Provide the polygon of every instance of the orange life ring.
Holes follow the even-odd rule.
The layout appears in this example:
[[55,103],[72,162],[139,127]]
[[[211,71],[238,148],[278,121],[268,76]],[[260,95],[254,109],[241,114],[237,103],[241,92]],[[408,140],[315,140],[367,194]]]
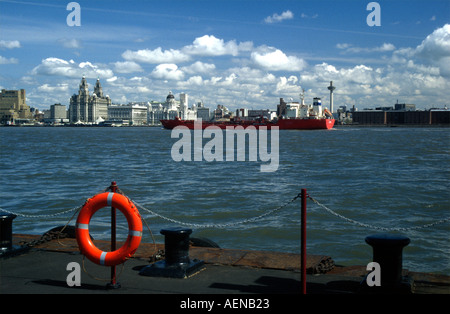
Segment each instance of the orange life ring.
[[[142,221],[136,206],[126,197],[120,194],[111,192],[105,192],[96,195],[85,203],[78,216],[76,224],[76,237],[81,253],[93,262],[100,265],[111,266],[120,264],[133,255],[137,249],[140,243],[142,235]],[[110,252],[102,251],[95,246],[91,239],[89,232],[89,223],[93,215],[100,209],[107,206],[110,206],[118,209],[123,213],[127,220],[129,229],[129,233],[126,242],[117,250]]]

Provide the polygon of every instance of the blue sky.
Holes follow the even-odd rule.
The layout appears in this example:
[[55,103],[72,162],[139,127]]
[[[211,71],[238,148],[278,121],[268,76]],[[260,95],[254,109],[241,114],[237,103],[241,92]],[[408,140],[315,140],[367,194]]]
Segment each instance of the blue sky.
[[66,9],[68,1],[14,1],[0,0],[0,89],[26,89],[28,105],[45,110],[55,103],[68,105],[70,96],[77,92],[82,75],[86,76],[92,93],[96,78],[100,78],[104,92],[112,98],[113,103],[127,103],[133,101],[163,101],[170,90],[177,96],[181,92],[189,93],[189,104],[200,101],[211,108],[221,103],[232,109],[243,107],[275,109],[280,97],[297,100],[302,89],[306,91],[306,102],[312,102],[312,97],[321,97],[324,104],[328,103],[328,86],[331,79],[337,88],[334,95],[335,108],[341,105],[355,106],[359,109],[403,103],[414,103],[420,108],[449,105],[448,94],[450,87],[450,1],[425,1],[403,0],[379,1],[381,26],[368,26],[366,19],[371,12],[365,8],[370,1],[256,0],[197,1],[193,0],[175,1],[158,0],[142,1],[77,1],[81,9],[81,26],[67,26],[66,18],[71,12]]

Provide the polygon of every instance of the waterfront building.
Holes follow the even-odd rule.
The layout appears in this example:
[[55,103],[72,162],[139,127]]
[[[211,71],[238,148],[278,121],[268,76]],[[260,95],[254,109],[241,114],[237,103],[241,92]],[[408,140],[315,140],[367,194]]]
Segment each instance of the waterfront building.
[[248,117],[250,120],[259,119],[257,118],[271,119],[271,110],[267,109],[259,109],[257,110],[248,110]]
[[370,110],[354,111],[352,114],[353,124],[368,125],[446,125],[450,124],[450,110],[444,109],[433,109],[431,110],[417,110],[413,111],[407,110]]
[[395,105],[395,110],[413,111],[417,110],[415,104],[408,104],[402,103],[404,104],[399,104],[397,100],[397,103]]
[[78,94],[74,94],[70,99],[69,112],[69,119],[71,123],[76,123],[80,122],[89,123],[98,123],[99,121],[103,121],[107,119],[108,111],[108,106],[111,105],[111,100],[108,95],[104,96],[102,88],[98,78],[92,96],[89,93],[88,85],[84,76],[83,75],[79,88]]
[[193,120],[197,119],[197,112],[198,108],[189,108],[188,101],[188,95],[185,93],[181,93],[179,102],[175,98],[175,97],[170,90],[165,102],[159,102],[153,101],[147,104],[148,110],[148,125],[159,125],[161,120],[167,119],[171,120],[172,119],[178,118],[186,120]]
[[223,105],[217,105],[217,108],[214,110],[213,115],[214,113],[214,118],[215,120],[219,120],[225,118],[225,119],[229,118],[233,116],[233,112],[229,111],[227,107]]
[[24,89],[18,90],[10,90],[2,89],[0,95],[0,124],[14,124],[16,120],[28,120],[32,118],[30,108],[26,103],[26,92]]
[[202,119],[202,121],[209,121],[211,118],[210,113],[210,109],[206,107],[198,107],[197,105],[197,119]]
[[126,122],[130,125],[138,126],[147,124],[147,118],[148,108],[146,105],[136,104],[131,103],[127,105],[121,105],[113,104],[108,107],[108,122]]
[[66,106],[58,103],[50,106],[50,119],[54,121],[52,122],[66,122],[63,120],[67,120],[67,113]]

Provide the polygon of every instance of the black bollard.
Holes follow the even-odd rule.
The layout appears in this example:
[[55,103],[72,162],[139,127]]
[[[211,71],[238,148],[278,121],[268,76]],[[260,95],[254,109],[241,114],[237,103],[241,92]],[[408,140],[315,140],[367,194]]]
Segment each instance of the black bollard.
[[405,288],[410,290],[409,284],[404,284],[406,282],[402,276],[402,249],[410,243],[410,238],[401,235],[385,234],[375,234],[365,238],[366,243],[373,247],[373,262],[380,264],[381,278],[381,287],[377,290],[393,292],[397,291],[400,292],[406,292]]
[[190,262],[189,257],[189,236],[193,231],[190,229],[174,228],[176,229],[164,229],[159,232],[165,236],[165,260],[167,265],[182,264],[186,264]]
[[189,236],[192,232],[192,229],[175,228],[171,229],[164,229],[159,232],[165,236],[165,260],[159,261],[143,268],[138,274],[145,276],[180,278],[186,278],[203,269],[204,262],[196,259],[190,261],[189,254]]
[[15,217],[16,219],[16,215],[7,213],[0,213],[0,251],[6,251],[11,250],[13,246],[12,243],[12,222]]

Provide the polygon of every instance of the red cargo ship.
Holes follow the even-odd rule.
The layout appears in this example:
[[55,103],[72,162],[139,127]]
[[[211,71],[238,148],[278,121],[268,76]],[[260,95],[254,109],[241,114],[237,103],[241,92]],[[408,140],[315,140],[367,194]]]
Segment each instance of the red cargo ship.
[[326,108],[322,109],[321,98],[315,97],[312,105],[304,105],[303,94],[301,103],[285,103],[281,97],[280,104],[278,109],[281,117],[270,121],[262,117],[254,120],[248,120],[238,117],[223,121],[202,121],[201,127],[199,121],[193,120],[181,120],[179,117],[172,120],[160,120],[165,129],[172,129],[178,126],[184,126],[194,130],[195,127],[204,129],[210,126],[216,126],[222,129],[239,126],[246,128],[251,126],[256,128],[263,127],[270,129],[277,126],[279,130],[288,129],[313,130],[314,129],[331,129],[334,125],[335,121],[331,112]]
[[[303,130],[322,129],[330,129],[334,126],[335,120],[324,118],[320,119],[306,118],[293,118],[289,119],[278,119],[276,122],[264,120],[256,121],[258,120],[238,120],[207,122],[202,121],[201,126],[202,130],[210,126],[216,126],[226,130],[226,127],[231,127],[242,126],[245,128],[252,126],[258,129],[262,126],[271,129],[271,127],[278,127],[279,130],[286,129],[299,129]],[[185,126],[193,130],[195,125],[196,120],[182,120],[178,118],[171,120],[160,120],[165,129],[172,129],[178,126]]]

